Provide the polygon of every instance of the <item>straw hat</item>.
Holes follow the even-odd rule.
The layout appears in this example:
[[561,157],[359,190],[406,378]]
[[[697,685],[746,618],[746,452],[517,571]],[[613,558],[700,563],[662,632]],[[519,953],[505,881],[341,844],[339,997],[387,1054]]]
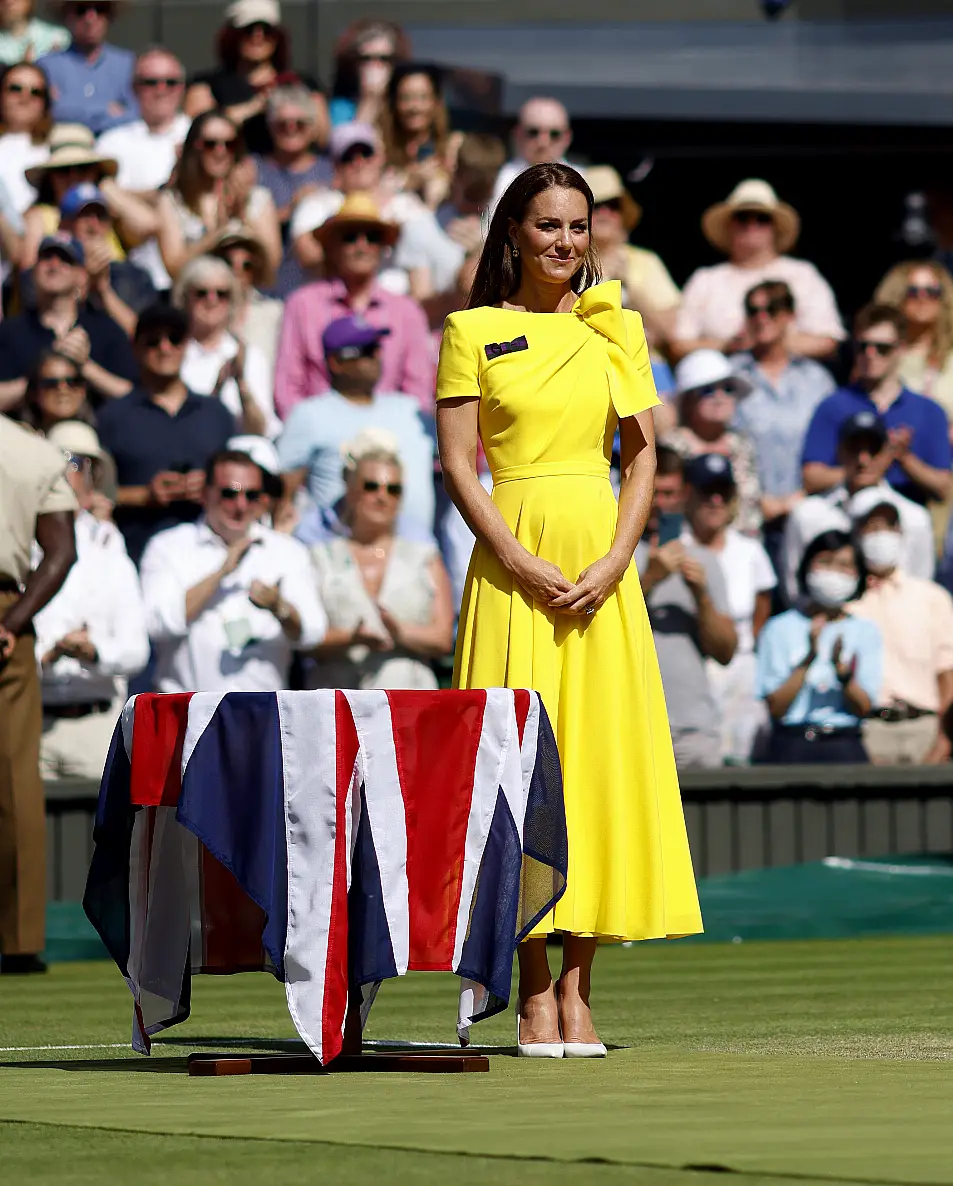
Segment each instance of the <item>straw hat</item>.
[[106,176],[115,177],[119,166],[115,159],[102,156],[96,149],[93,133],[84,125],[63,123],[55,125],[50,134],[49,143],[50,153],[47,160],[26,170],[25,177],[30,185],[39,188],[48,170],[72,166],[99,165]]
[[346,196],[338,212],[313,231],[315,236],[323,246],[327,239],[336,231],[348,225],[367,226],[374,225],[383,231],[384,246],[391,247],[396,243],[400,233],[400,225],[385,220],[381,215],[378,205],[371,194],[364,192],[356,192]]
[[631,232],[639,222],[642,216],[642,208],[634,199],[626,188],[619,173],[614,167],[607,166],[594,166],[585,170],[585,178],[591,189],[596,204],[619,199],[623,222],[627,231]]
[[762,211],[771,215],[775,226],[777,250],[781,254],[788,252],[796,243],[800,230],[800,219],[793,207],[779,200],[773,188],[766,181],[758,179],[747,179],[738,184],[726,201],[712,205],[703,214],[701,224],[704,235],[714,247],[726,254],[730,251],[730,223],[733,214],[742,211]]
[[252,257],[253,270],[252,277],[254,286],[258,288],[270,287],[273,280],[273,270],[262,241],[253,228],[234,219],[220,230],[207,253],[223,259],[228,248],[238,246],[245,248]]

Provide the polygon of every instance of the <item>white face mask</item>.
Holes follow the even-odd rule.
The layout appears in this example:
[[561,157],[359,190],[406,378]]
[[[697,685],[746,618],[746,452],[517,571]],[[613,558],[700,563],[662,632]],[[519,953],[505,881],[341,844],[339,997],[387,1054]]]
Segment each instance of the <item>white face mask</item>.
[[871,567],[879,569],[891,569],[896,567],[899,562],[902,548],[902,535],[898,532],[887,530],[880,530],[862,536],[860,540],[860,547],[865,560]]
[[820,606],[831,609],[839,607],[855,596],[858,583],[857,577],[845,573],[829,570],[815,570],[806,575],[806,586],[809,597]]

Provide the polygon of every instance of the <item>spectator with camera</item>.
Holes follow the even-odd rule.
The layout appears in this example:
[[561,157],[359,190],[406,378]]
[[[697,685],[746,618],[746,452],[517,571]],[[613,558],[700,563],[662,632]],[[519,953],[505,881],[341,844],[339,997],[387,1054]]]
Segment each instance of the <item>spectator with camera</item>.
[[313,649],[325,635],[328,620],[319,599],[311,561],[305,545],[260,523],[263,476],[260,467],[245,453],[222,449],[210,456],[202,485],[200,518],[155,535],[147,548],[140,567],[149,632],[157,657],[157,688],[163,692],[202,691],[275,691],[288,687],[293,652]]

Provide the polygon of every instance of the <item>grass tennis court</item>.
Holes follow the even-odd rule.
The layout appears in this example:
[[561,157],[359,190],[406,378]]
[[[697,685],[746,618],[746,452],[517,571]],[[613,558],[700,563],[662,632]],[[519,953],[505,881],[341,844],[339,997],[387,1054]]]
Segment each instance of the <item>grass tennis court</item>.
[[[953,1184],[953,946],[949,937],[721,945],[660,944],[603,950],[597,963],[600,1023],[605,1039],[617,1047],[606,1061],[537,1062],[512,1058],[512,1017],[495,1019],[475,1031],[476,1040],[501,1048],[488,1075],[438,1076],[373,1075],[205,1080],[185,1077],[184,1056],[192,1050],[261,1047],[294,1037],[281,986],[264,975],[193,980],[193,1016],[144,1060],[123,1048],[40,1050],[41,1046],[106,1047],[129,1040],[131,999],[115,967],[106,963],[57,965],[45,980],[6,978],[0,983],[0,1047],[30,1047],[0,1052],[0,1163],[4,1182],[59,1183],[260,1182],[280,1175],[344,1186],[369,1182],[543,1185],[715,1186],[727,1170],[742,1175],[746,1186],[776,1186],[793,1181]],[[368,1038],[452,1041],[456,983],[450,976],[415,976],[383,986],[367,1034]]]

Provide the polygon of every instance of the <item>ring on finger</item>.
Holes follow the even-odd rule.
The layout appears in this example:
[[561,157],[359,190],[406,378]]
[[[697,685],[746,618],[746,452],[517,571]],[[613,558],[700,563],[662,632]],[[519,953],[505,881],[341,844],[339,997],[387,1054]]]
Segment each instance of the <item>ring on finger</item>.
[[590,606],[586,608],[585,612],[587,615],[591,615],[595,613],[595,606]]

